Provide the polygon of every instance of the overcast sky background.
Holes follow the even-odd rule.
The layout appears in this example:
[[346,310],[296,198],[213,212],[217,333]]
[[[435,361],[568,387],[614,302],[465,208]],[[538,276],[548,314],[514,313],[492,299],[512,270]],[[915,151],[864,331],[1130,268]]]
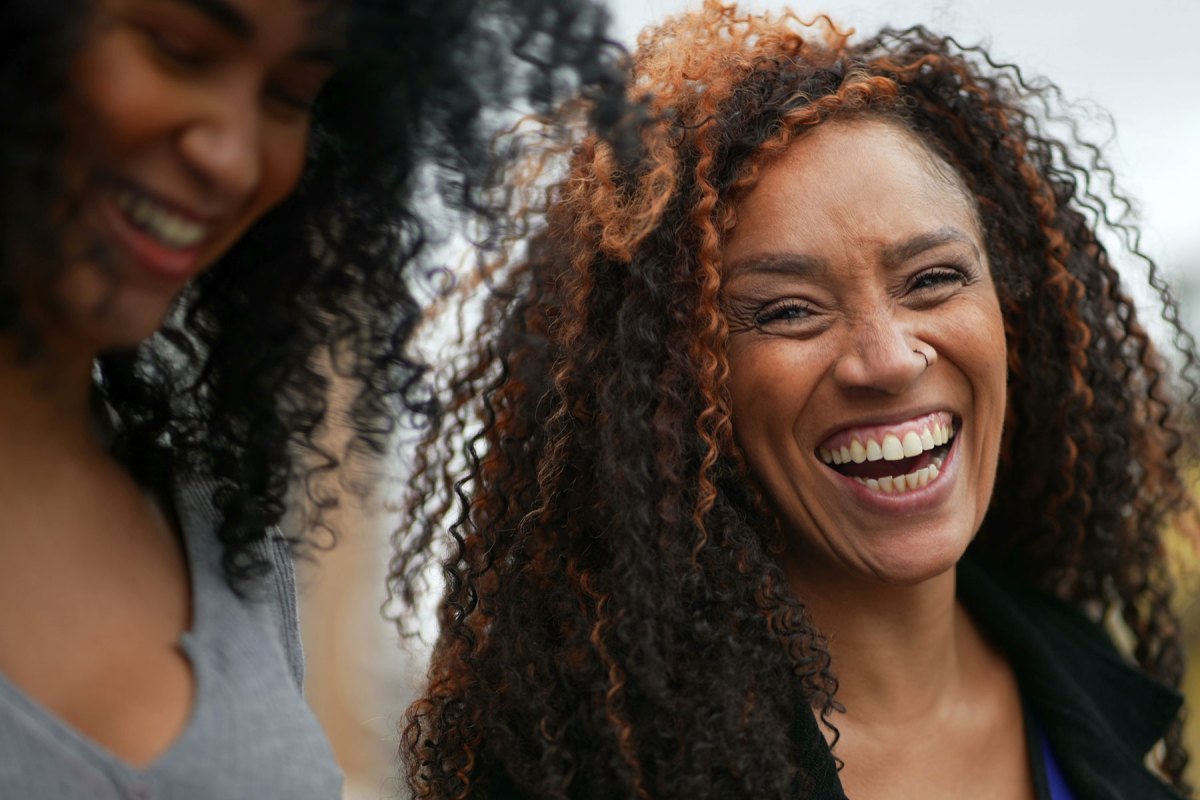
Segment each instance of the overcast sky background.
[[[1018,64],[1026,75],[1043,75],[1059,85],[1068,100],[1089,102],[1109,112],[1115,123],[1115,137],[1105,151],[1118,176],[1118,186],[1138,202],[1144,235],[1144,249],[1179,281],[1200,285],[1200,82],[1197,78],[1200,3],[1195,0],[961,0],[824,0],[814,3],[786,3],[803,18],[826,12],[842,27],[852,27],[864,37],[889,24],[900,27],[921,23],[938,33],[949,34],[965,44],[986,44],[996,60]],[[631,47],[640,28],[666,16],[701,5],[700,0],[610,0],[616,37]],[[747,9],[778,11],[785,3],[756,1],[740,4]],[[1103,141],[1110,133],[1104,128],[1090,128],[1089,137]],[[1189,311],[1200,311],[1200,288],[1196,288]],[[1193,328],[1200,315],[1192,312]]]

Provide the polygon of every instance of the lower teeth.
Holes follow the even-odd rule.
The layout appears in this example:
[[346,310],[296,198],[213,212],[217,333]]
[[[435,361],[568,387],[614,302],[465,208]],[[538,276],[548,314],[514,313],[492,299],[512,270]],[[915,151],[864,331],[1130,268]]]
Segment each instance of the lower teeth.
[[855,477],[856,481],[874,491],[879,491],[886,494],[901,493],[923,487],[936,478],[944,462],[944,457],[934,456],[929,466],[905,475],[893,476],[885,476],[878,479]]

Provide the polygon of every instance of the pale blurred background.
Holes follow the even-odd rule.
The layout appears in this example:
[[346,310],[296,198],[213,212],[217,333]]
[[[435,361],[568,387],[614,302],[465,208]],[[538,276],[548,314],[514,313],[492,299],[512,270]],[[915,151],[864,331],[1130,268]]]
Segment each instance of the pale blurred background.
[[[1137,199],[1145,249],[1174,283],[1193,332],[1200,321],[1200,83],[1195,78],[1196,38],[1200,28],[1200,3],[1189,0],[950,0],[884,0],[857,2],[834,1],[792,6],[803,18],[827,11],[838,23],[868,35],[887,24],[901,27],[919,23],[967,44],[986,43],[995,59],[1019,65],[1026,75],[1043,75],[1056,82],[1069,100],[1083,102],[1079,120],[1088,136],[1103,144],[1123,190]],[[382,615],[390,520],[379,511],[349,509],[340,519],[341,541],[306,571],[302,591],[304,631],[308,661],[307,692],[346,773],[345,800],[375,800],[407,796],[397,775],[396,744],[404,711],[423,675],[427,648],[417,641],[400,642]],[[639,30],[648,23],[697,4],[677,0],[611,0],[615,38],[631,46]],[[1181,598],[1193,664],[1200,667],[1200,613],[1194,596]],[[1200,670],[1191,670],[1187,689],[1193,703],[1200,703]],[[755,2],[745,8],[778,10],[783,4]],[[1192,750],[1200,761],[1200,735],[1194,735]],[[1193,783],[1200,782],[1200,770],[1193,769]]]

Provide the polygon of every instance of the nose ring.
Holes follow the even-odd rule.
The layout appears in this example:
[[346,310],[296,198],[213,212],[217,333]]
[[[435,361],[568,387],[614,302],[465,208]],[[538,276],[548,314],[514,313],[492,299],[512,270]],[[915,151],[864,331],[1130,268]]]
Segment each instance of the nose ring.
[[914,349],[913,353],[916,353],[922,357],[924,361],[925,366],[923,367],[927,370],[930,365],[930,358],[923,350],[919,349]]

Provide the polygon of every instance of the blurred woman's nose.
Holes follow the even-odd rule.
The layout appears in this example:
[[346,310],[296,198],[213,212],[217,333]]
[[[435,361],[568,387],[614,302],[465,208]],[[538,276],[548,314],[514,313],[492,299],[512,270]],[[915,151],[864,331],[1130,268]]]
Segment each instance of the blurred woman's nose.
[[263,158],[262,115],[256,92],[244,89],[212,97],[180,133],[179,150],[191,171],[225,202],[240,202],[255,191],[262,176]]
[[902,394],[926,371],[937,357],[932,347],[920,341],[890,312],[882,311],[854,322],[845,337],[833,374],[838,384],[846,389],[863,389],[894,395]]

